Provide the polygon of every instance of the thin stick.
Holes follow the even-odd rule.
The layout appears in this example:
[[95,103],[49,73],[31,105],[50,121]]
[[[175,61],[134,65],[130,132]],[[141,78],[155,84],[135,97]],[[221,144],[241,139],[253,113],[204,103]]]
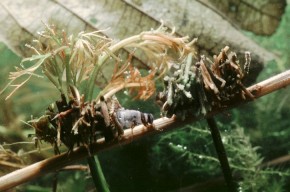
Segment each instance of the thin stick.
[[60,171],[88,171],[89,170],[88,166],[80,165],[70,165],[66,166],[59,170]]
[[210,117],[206,119],[209,126],[214,144],[218,157],[223,173],[223,174],[229,190],[230,192],[234,192],[237,190],[236,185],[236,183],[234,182],[230,166],[228,160],[225,148],[224,147],[221,137],[220,132],[218,128],[215,119],[212,117]]
[[[88,152],[86,148],[82,146],[77,148],[72,152],[70,154],[64,153],[44,160],[33,164],[5,175],[0,178],[0,191],[6,190],[14,187],[41,176],[53,171],[57,170],[65,166],[89,156]],[[181,126],[196,121],[202,117],[187,119],[183,121],[178,120],[174,117],[170,118],[164,118],[155,119],[154,123],[155,129],[151,128],[147,128],[141,125],[134,127],[133,131],[129,130],[124,130],[124,136],[122,140],[117,142],[107,143],[104,142],[104,138],[100,139],[94,144],[89,148],[92,149],[92,154],[109,149],[113,147],[120,146],[120,144],[124,144],[129,143],[140,138],[154,133],[155,134],[162,132],[157,130],[167,131]],[[272,77],[264,81],[254,85],[247,89],[257,98],[261,97],[265,95],[285,87],[290,84],[290,70],[289,70],[282,73]],[[253,101],[249,99],[235,104],[226,108],[219,109],[208,114],[206,117],[207,118],[247,102]]]

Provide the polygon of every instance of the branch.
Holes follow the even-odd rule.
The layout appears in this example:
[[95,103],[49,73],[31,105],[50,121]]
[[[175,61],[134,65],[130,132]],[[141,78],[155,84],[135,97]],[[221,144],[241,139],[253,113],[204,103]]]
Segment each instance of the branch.
[[80,165],[69,165],[64,167],[59,171],[89,171],[89,170],[88,166]]
[[[83,146],[77,148],[69,154],[65,153],[52,157],[28,166],[5,175],[0,178],[0,191],[6,190],[14,187],[41,176],[54,171],[58,170],[65,166],[89,156],[87,148]],[[205,117],[195,117],[182,121],[174,117],[168,118],[163,117],[155,120],[154,123],[155,129],[149,127],[145,127],[141,125],[136,127],[132,129],[128,129],[124,131],[124,135],[122,140],[116,142],[106,143],[105,142],[104,138],[100,139],[94,144],[91,145],[90,148],[93,154],[102,151],[107,150],[113,147],[128,143],[148,135],[162,133],[160,132],[168,131],[186,124],[194,122]],[[268,94],[285,87],[290,84],[290,70],[288,70],[259,83],[258,83],[246,89],[250,92],[257,98],[261,97]],[[222,108],[215,111],[210,112],[206,117],[210,117],[217,114],[235,107],[241,104],[243,104],[253,100],[246,100],[234,104],[225,108]]]
[[280,157],[279,157],[267,162],[260,165],[261,168],[265,167],[274,166],[279,166],[284,165],[288,163],[289,165],[290,159],[290,155],[285,155]]

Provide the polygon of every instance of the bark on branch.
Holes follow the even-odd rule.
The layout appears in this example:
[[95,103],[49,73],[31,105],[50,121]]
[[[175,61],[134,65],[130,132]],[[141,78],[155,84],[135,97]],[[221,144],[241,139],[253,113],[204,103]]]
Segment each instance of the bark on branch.
[[[14,187],[24,183],[28,181],[46,174],[50,172],[58,170],[65,166],[89,156],[88,151],[84,146],[76,148],[71,154],[64,153],[44,160],[15,171],[1,177],[0,180],[0,191],[6,190]],[[96,144],[91,145],[92,153],[96,154],[98,152],[109,149],[115,146],[119,146],[120,144],[124,144],[129,143],[142,137],[152,134],[156,134],[177,128],[185,124],[194,122],[205,117],[200,117],[188,119],[181,121],[174,117],[170,118],[164,118],[159,118],[154,121],[155,129],[151,128],[147,128],[141,125],[132,129],[125,130],[123,139],[117,142],[105,143],[104,139],[99,139]],[[288,70],[259,83],[255,84],[247,89],[257,98],[261,97],[268,94],[285,87],[290,84],[290,70]],[[241,104],[249,102],[251,100],[245,100],[242,102],[236,103],[231,106],[213,111],[207,115],[209,117],[230,109],[235,107]]]

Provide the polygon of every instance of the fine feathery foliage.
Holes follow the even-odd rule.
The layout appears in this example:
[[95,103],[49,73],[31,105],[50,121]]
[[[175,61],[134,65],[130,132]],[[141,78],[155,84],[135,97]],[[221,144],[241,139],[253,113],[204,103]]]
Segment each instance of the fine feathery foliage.
[[[109,58],[114,59],[116,64],[114,73],[112,77],[111,85],[102,91],[103,96],[119,83],[119,87],[139,87],[154,86],[149,82],[156,80],[152,77],[159,73],[158,77],[168,70],[168,62],[174,62],[174,60],[182,58],[190,53],[194,53],[194,49],[192,45],[195,40],[189,42],[187,37],[176,37],[173,30],[171,33],[166,32],[166,29],[162,24],[158,29],[141,33],[118,42],[114,42],[110,39],[102,35],[100,31],[84,33],[83,31],[76,36],[71,35],[68,37],[64,31],[60,32],[53,26],[46,25],[45,30],[39,33],[39,39],[33,41],[34,45],[28,45],[26,46],[34,50],[36,54],[28,58],[22,60],[20,68],[16,68],[17,72],[11,72],[9,78],[12,81],[1,91],[3,92],[10,86],[14,88],[7,97],[8,98],[33,76],[41,77],[37,70],[42,70],[42,72],[55,86],[60,92],[68,97],[71,94],[69,86],[74,86],[79,90],[82,82],[88,86],[83,93],[88,101],[92,101],[94,85],[97,78],[102,78],[102,67],[112,61],[108,61]],[[130,48],[134,51],[141,51],[147,58],[147,64],[149,72],[148,77],[141,77],[137,69],[130,63],[130,59],[123,60],[114,54],[124,48]],[[175,51],[175,58],[168,54],[169,50]],[[145,93],[140,93],[138,97],[147,98],[151,95],[144,96]],[[141,88],[140,92],[145,92]],[[125,75],[122,79],[119,77]]]
[[[214,178],[220,174],[219,161],[215,156],[215,152],[211,139],[210,131],[202,124],[197,124],[193,126],[187,126],[177,131],[163,135],[156,143],[153,147],[150,153],[150,158],[152,162],[152,174],[161,176],[161,173],[165,173],[169,175],[176,175],[176,179],[180,177],[180,173],[183,173],[183,182],[192,182],[186,180],[190,178],[201,182],[206,179]],[[235,124],[223,125],[219,124],[224,131],[222,131],[222,139],[228,155],[230,165],[233,171],[233,175],[235,178],[239,178],[239,191],[273,191],[283,191],[283,179],[290,174],[288,170],[276,169],[265,167],[260,167],[261,163],[263,160],[258,147],[253,147],[248,136],[244,132],[245,129]],[[279,185],[272,185],[271,181],[279,182]]]

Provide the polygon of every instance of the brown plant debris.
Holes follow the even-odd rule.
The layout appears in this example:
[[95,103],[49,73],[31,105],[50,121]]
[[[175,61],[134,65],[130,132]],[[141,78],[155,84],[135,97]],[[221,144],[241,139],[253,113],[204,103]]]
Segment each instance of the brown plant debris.
[[13,171],[20,168],[23,168],[25,164],[24,162],[17,154],[10,150],[2,148],[2,146],[0,146],[0,175],[4,174],[5,173]]
[[189,54],[187,58],[179,64],[172,64],[172,68],[174,70],[164,77],[164,84],[165,86],[164,91],[159,93],[156,98],[158,103],[162,106],[162,110],[168,118],[174,114],[183,119],[189,116],[197,116],[206,114],[214,108],[218,108],[225,107],[233,103],[246,98],[254,99],[254,96],[247,90],[243,84],[244,76],[248,74],[251,57],[249,52],[245,52],[245,60],[243,66],[240,65],[235,53],[227,54],[229,47],[225,47],[218,56],[213,56],[214,60],[212,61],[208,58],[201,56],[199,60],[194,63],[193,56]]

